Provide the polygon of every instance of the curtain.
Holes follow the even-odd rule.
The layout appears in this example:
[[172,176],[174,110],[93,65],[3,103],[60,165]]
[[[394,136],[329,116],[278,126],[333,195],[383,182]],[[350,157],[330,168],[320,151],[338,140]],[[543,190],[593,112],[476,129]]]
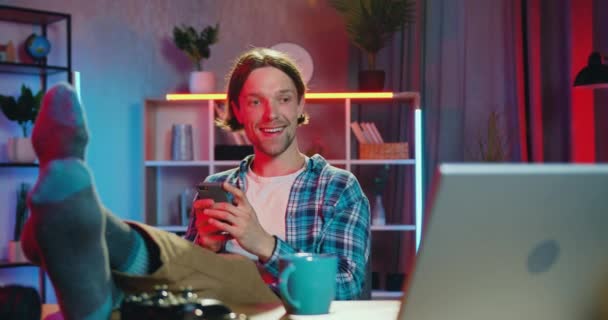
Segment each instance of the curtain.
[[423,96],[425,135],[427,181],[431,181],[436,165],[444,162],[483,161],[479,144],[487,141],[487,127],[490,114],[495,111],[499,119],[500,137],[504,142],[505,153],[504,161],[520,161],[522,157],[520,125],[521,89],[518,73],[518,52],[521,48],[520,19],[519,2],[510,0],[428,0],[426,8],[426,23],[424,53],[425,61],[424,67]]
[[[426,0],[424,10],[423,67],[421,80],[424,132],[424,139],[426,208],[437,165],[449,162],[477,162],[494,160],[508,162],[526,161],[526,121],[523,68],[523,46],[520,2],[511,0]],[[492,159],[486,155],[488,143],[496,143],[503,151],[502,156]],[[493,124],[492,119],[496,120],[497,135],[490,134],[487,127]]]
[[[608,161],[608,90],[578,92],[572,85],[576,72],[586,64],[588,53],[596,50],[608,56],[608,19],[608,0],[418,0],[420,20],[415,27],[401,34],[384,58],[391,62],[390,82],[394,91],[420,91],[422,95],[424,134],[424,184],[427,197],[434,178],[437,165],[448,162],[470,162],[489,161],[484,155],[484,145],[497,139],[506,152],[499,160],[507,162],[577,162]],[[403,270],[413,246],[412,239],[402,238],[400,264],[396,269]],[[498,138],[487,132],[493,115],[497,116]],[[410,223],[411,212],[402,215],[402,223]],[[397,182],[393,186],[398,190],[408,187]]]
[[[397,91],[420,91],[422,95],[424,138],[424,186],[428,191],[437,164],[448,162],[481,161],[483,156],[478,144],[487,144],[488,119],[494,113],[498,120],[499,137],[504,153],[503,161],[522,161],[522,139],[526,138],[519,123],[524,123],[523,102],[521,17],[520,2],[510,0],[417,0],[418,20],[396,35],[392,42],[378,55],[378,67],[387,72],[386,90]],[[379,270],[385,276],[407,270],[415,251],[413,232],[405,233],[374,232],[373,236],[374,270]],[[413,224],[413,185],[407,181],[413,181],[413,166],[396,166],[391,169],[392,176],[401,177],[390,182],[387,187],[392,191],[385,194],[385,206],[393,209],[387,215],[387,223]],[[407,108],[384,108],[380,106],[374,109],[353,106],[353,111],[366,121],[373,121],[386,132],[393,141],[414,141],[411,131],[406,129],[413,124],[413,114],[407,112]],[[360,181],[369,181],[379,168],[355,169]],[[363,59],[359,59],[359,69],[365,65]],[[395,242],[400,244],[398,250],[393,250]],[[403,119],[395,124],[394,119]]]

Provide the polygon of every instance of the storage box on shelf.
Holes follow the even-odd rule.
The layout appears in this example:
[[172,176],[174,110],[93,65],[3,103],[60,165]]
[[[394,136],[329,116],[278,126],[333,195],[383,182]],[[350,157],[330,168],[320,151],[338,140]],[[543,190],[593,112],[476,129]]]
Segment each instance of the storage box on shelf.
[[[329,130],[335,130],[331,135],[332,141],[338,140],[337,145],[332,145],[327,159],[336,166],[352,171],[357,167],[382,166],[387,165],[407,168],[410,188],[406,188],[407,195],[401,199],[413,199],[414,203],[403,205],[403,209],[411,206],[412,210],[403,210],[414,215],[406,221],[414,221],[410,224],[399,224],[373,225],[371,228],[375,235],[378,232],[413,233],[416,250],[420,242],[422,219],[422,210],[421,115],[418,92],[403,92],[401,93],[382,93],[381,97],[362,96],[358,93],[347,94],[311,93],[306,94],[307,111],[320,106],[329,112],[330,108],[341,108],[339,126],[327,126],[326,119],[312,115],[312,132],[306,132],[307,126],[299,128],[299,139],[313,140],[319,129],[313,126],[315,121]],[[227,134],[214,126],[216,103],[223,103],[225,94],[213,94],[211,95],[168,95],[166,99],[150,99],[145,101],[144,115],[145,159],[144,164],[145,190],[144,202],[146,215],[145,222],[173,232],[185,232],[187,217],[183,217],[183,208],[180,208],[180,196],[186,189],[191,189],[208,175],[237,166],[239,160],[216,160],[215,145],[225,143]],[[400,108],[409,108],[413,125],[410,129],[415,140],[372,146],[381,150],[359,152],[364,156],[358,158],[350,128],[351,118],[351,103],[360,106],[380,103],[395,105]],[[171,161],[171,126],[176,123],[189,124],[193,127],[194,160],[190,161]],[[374,291],[373,298],[395,298],[400,296],[399,292]],[[313,112],[323,112],[322,108]]]
[[409,159],[409,146],[407,142],[401,143],[393,143],[371,144],[359,144],[359,159],[378,159],[382,160],[387,159]]

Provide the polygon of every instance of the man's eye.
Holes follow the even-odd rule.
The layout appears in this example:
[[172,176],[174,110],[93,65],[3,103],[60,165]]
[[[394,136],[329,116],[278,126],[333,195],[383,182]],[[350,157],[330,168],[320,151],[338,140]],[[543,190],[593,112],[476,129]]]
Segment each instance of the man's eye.
[[291,101],[292,100],[291,97],[283,97],[279,100],[283,103],[287,103]]
[[248,105],[252,106],[256,106],[260,104],[260,100],[256,99],[252,99],[247,101]]

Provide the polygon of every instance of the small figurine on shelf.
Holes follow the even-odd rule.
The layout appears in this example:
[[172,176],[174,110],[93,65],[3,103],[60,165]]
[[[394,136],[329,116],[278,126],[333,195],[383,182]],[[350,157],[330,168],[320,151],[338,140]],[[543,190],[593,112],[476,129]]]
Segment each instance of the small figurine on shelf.
[[8,62],[13,63],[17,62],[16,59],[16,50],[14,45],[12,41],[8,41],[8,43],[6,44],[0,44],[0,62]]
[[372,225],[386,225],[386,216],[384,206],[383,207],[382,195],[388,179],[389,169],[389,165],[384,165],[383,169],[379,173],[374,179],[374,202],[371,209],[372,221]]
[[18,62],[17,59],[17,55],[15,46],[12,41],[8,41],[7,45],[6,46],[6,60],[4,61],[14,63]]
[[188,226],[190,219],[190,215],[192,211],[192,205],[197,194],[196,190],[193,188],[187,188],[179,194],[179,211],[180,215],[179,219],[182,226]]
[[0,44],[0,62],[5,62],[7,60],[6,57],[6,45]]
[[21,248],[20,238],[26,221],[29,215],[29,210],[26,204],[27,195],[31,186],[27,183],[21,183],[20,187],[17,193],[17,201],[15,215],[15,220],[13,237],[13,241],[9,241],[9,255],[8,260],[12,262],[24,262],[28,260],[25,257]]
[[8,149],[8,162],[32,163],[36,161],[36,157],[29,136],[30,129],[33,125],[38,114],[44,92],[41,90],[34,96],[32,90],[25,85],[21,86],[21,95],[16,99],[11,96],[0,95],[0,108],[4,114],[9,120],[17,122],[21,128],[23,137],[19,137],[9,138],[7,145]]
[[16,210],[14,231],[14,235],[13,240],[15,241],[19,241],[26,221],[29,215],[29,210],[26,204],[27,196],[30,188],[30,184],[26,183],[21,183],[20,187],[17,194],[17,201]]

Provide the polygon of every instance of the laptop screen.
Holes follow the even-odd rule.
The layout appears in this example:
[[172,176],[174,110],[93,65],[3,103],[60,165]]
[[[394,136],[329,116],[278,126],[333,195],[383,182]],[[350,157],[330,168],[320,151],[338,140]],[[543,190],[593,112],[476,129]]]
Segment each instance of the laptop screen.
[[608,297],[600,294],[608,283],[608,166],[505,164],[448,164],[439,166],[426,215],[427,222],[418,258],[409,280],[404,287],[404,298],[398,319],[464,319],[468,320],[497,319],[589,319],[595,314],[602,297],[608,305]]

